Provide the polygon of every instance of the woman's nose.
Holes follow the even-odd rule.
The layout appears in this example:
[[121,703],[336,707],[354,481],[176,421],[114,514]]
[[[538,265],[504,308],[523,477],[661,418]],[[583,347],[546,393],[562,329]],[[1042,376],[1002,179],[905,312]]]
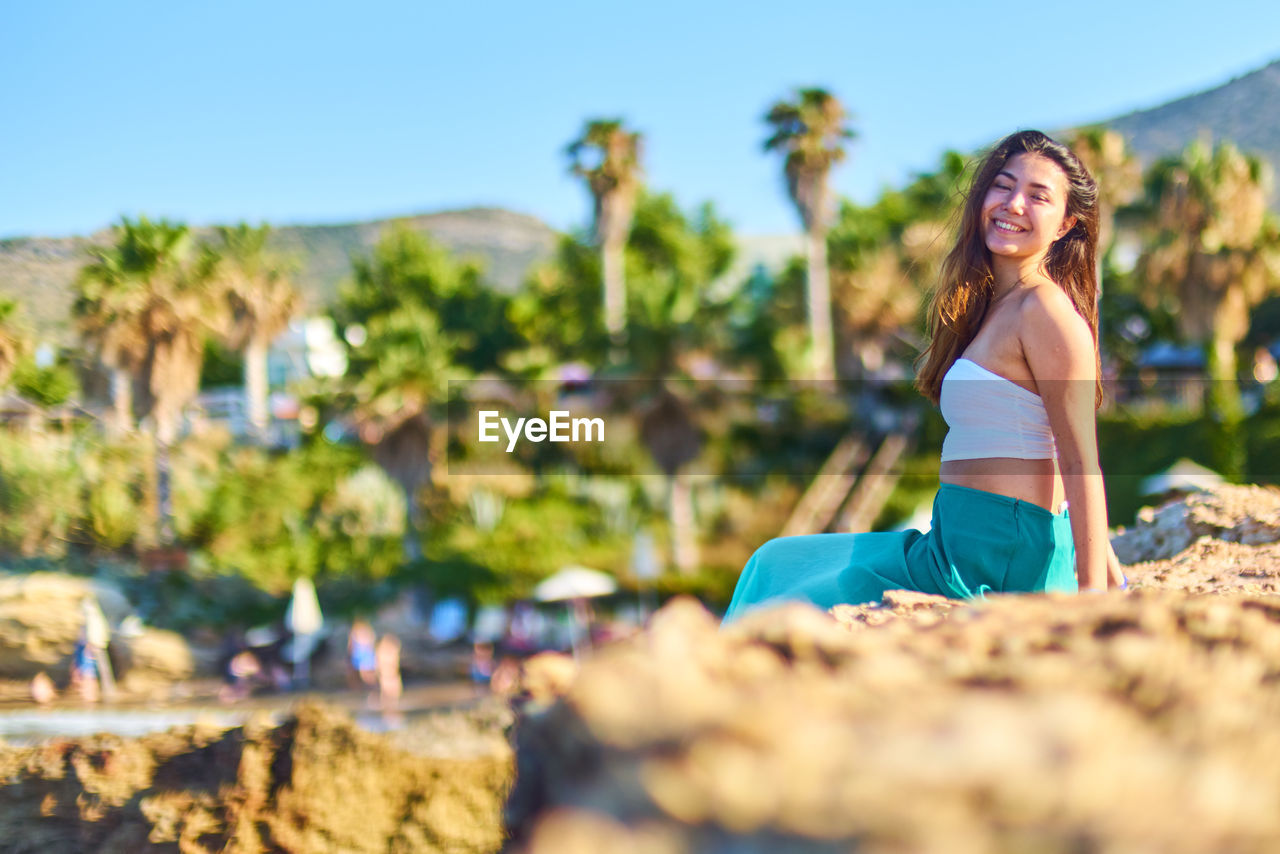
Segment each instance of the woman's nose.
[[1009,197],[1006,203],[1006,207],[1012,212],[1022,213],[1025,201],[1022,191],[1014,191]]

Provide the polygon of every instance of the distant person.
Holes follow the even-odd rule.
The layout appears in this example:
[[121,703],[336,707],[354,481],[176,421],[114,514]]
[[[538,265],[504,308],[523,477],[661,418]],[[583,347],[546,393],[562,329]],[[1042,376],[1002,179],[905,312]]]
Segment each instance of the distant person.
[[403,688],[400,669],[401,643],[394,634],[386,633],[376,642],[375,655],[380,707],[385,711],[394,711],[398,708]]
[[487,642],[476,642],[473,647],[473,653],[470,666],[470,677],[474,687],[478,692],[488,687],[494,671],[494,649],[492,644]]
[[40,705],[47,705],[57,698],[57,690],[53,681],[46,672],[42,671],[33,678],[30,687],[31,700]]
[[252,692],[253,684],[262,674],[261,663],[252,650],[242,649],[229,660],[224,677],[224,683],[219,693],[220,699],[224,702],[233,702],[245,699]]
[[78,692],[81,698],[87,702],[97,702],[100,697],[100,675],[97,652],[87,638],[86,634],[82,629],[73,650],[71,665],[71,687]]
[[362,619],[357,619],[350,629],[348,641],[348,651],[349,673],[352,677],[353,687],[360,686],[373,687],[377,680],[377,665],[375,651],[375,633],[369,623]]
[[514,694],[519,681],[520,669],[520,661],[515,655],[504,655],[498,661],[489,680],[489,685],[491,692],[502,697],[509,697]]
[[961,211],[956,241],[944,262],[928,316],[931,341],[921,357],[915,387],[938,406],[949,427],[941,452],[940,481],[929,531],[818,534],[777,538],[762,545],[748,561],[739,580],[725,620],[779,599],[806,601],[825,609],[838,604],[878,601],[887,589],[907,589],[959,598],[980,597],[986,592],[1101,591],[1125,582],[1109,542],[1107,510],[1096,440],[1096,408],[1101,402],[1097,317],[1098,186],[1072,150],[1042,133],[1028,130],[1014,133],[998,143],[976,169]]

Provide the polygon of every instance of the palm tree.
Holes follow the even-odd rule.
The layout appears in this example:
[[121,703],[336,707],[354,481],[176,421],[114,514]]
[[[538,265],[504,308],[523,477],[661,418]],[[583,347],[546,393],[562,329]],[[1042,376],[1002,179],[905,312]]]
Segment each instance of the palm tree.
[[624,250],[631,227],[637,194],[641,183],[641,134],[625,130],[621,120],[597,120],[587,121],[581,136],[566,147],[571,173],[584,178],[593,200],[592,228],[595,241],[601,253],[605,326],[615,347],[621,347],[625,341],[627,304],[625,282]]
[[118,415],[122,414],[123,388],[134,383],[143,392],[140,410],[151,419],[156,445],[157,493],[159,540],[167,544],[173,537],[169,492],[168,449],[175,439],[184,408],[197,394],[205,334],[222,332],[225,310],[212,283],[217,256],[197,252],[190,229],[185,225],[140,218],[134,222],[126,217],[115,227],[115,245],[92,250],[96,260],[82,268],[75,310],[82,331],[113,373],[113,391]]
[[140,284],[127,262],[121,246],[97,247],[90,250],[95,259],[82,268],[76,282],[77,293],[72,310],[77,326],[88,350],[95,354],[109,373],[112,410],[111,426],[120,434],[132,430],[134,425],[133,384],[145,356],[146,342],[142,335],[136,309]]
[[835,360],[826,240],[832,209],[832,192],[828,180],[832,167],[845,158],[845,143],[856,135],[845,123],[847,112],[835,96],[821,88],[798,89],[794,100],[776,102],[764,117],[773,130],[764,144],[764,150],[784,152],[784,171],[789,195],[799,214],[807,237],[807,310],[812,350],[811,361],[815,379],[833,380]]
[[1142,177],[1141,164],[1126,143],[1124,136],[1118,132],[1104,127],[1094,126],[1077,130],[1069,139],[1069,146],[1080,159],[1098,183],[1099,235],[1099,262],[1110,247],[1114,236],[1116,210],[1136,201],[1142,190]]
[[244,382],[246,410],[251,432],[258,437],[264,436],[268,423],[268,389],[267,354],[271,341],[284,330],[300,308],[301,296],[290,277],[287,264],[266,248],[272,229],[266,224],[256,228],[242,223],[233,227],[219,226],[217,232],[221,242],[217,249],[219,257],[218,277],[225,290],[231,314],[230,341],[232,348],[244,350]]
[[382,237],[369,256],[353,259],[353,279],[342,291],[332,313],[339,329],[361,328],[360,336],[344,335],[348,344],[348,389],[354,400],[354,413],[360,438],[371,446],[374,458],[402,489],[406,500],[405,555],[411,561],[421,556],[422,520],[418,492],[431,475],[430,438],[440,408],[447,398],[449,379],[463,379],[468,373],[459,363],[468,346],[465,334],[449,330],[444,318],[455,311],[454,299],[471,300],[479,291],[475,268],[458,263],[423,236],[404,227],[395,227]]
[[1280,281],[1280,229],[1267,209],[1272,177],[1269,166],[1257,157],[1241,153],[1233,144],[1223,142],[1211,148],[1197,141],[1179,156],[1164,159],[1154,164],[1145,181],[1151,233],[1138,265],[1139,278],[1148,285],[1147,300],[1152,301],[1162,291],[1175,293],[1179,308],[1177,318],[1186,337],[1206,342],[1210,376],[1214,388],[1234,399],[1237,367],[1235,349],[1248,330],[1250,312]]

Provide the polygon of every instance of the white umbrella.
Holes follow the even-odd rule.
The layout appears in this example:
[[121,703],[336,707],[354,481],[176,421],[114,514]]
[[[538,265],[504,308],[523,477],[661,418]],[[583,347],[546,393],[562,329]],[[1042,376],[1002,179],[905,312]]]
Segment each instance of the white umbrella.
[[292,596],[285,618],[286,626],[294,634],[283,654],[294,663],[294,681],[304,686],[309,682],[309,659],[314,649],[324,623],[313,582],[308,578],[299,578],[294,583]]
[[586,630],[582,620],[585,610],[584,599],[607,595],[616,591],[617,585],[613,577],[605,573],[579,566],[565,568],[544,580],[534,588],[534,599],[545,602],[563,601],[574,606],[569,608],[571,639],[574,660],[581,658],[580,637]]
[[286,615],[286,625],[293,634],[308,635],[316,633],[323,627],[324,621],[312,581],[307,578],[299,578],[294,582],[291,600]]
[[546,602],[590,598],[612,594],[617,590],[617,584],[613,577],[605,573],[579,566],[573,566],[563,569],[539,583],[533,590],[535,600]]
[[1188,459],[1184,458],[1179,460],[1163,472],[1144,479],[1140,485],[1142,495],[1158,495],[1174,490],[1191,492],[1204,490],[1223,483],[1223,476]]

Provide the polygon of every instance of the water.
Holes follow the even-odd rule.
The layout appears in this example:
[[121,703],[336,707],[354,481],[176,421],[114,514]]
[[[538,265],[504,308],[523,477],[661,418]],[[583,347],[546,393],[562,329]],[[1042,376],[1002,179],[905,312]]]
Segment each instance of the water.
[[208,709],[128,710],[94,709],[55,709],[0,712],[0,740],[10,745],[30,745],[56,737],[79,738],[101,733],[109,733],[125,737],[135,737],[176,727],[197,724],[226,728],[242,725],[249,719],[251,713]]

